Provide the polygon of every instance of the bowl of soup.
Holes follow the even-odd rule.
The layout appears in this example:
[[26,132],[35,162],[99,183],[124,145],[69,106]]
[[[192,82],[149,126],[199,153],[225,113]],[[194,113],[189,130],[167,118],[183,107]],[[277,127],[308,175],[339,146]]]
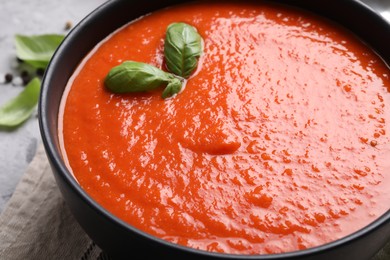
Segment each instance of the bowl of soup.
[[89,15],[69,33],[55,54],[44,77],[39,106],[40,127],[44,145],[59,189],[75,217],[86,232],[105,252],[120,259],[136,254],[145,257],[176,256],[191,259],[369,259],[390,239],[390,163],[390,77],[389,23],[368,7],[356,1],[150,1],[143,3],[117,0],[107,2]]

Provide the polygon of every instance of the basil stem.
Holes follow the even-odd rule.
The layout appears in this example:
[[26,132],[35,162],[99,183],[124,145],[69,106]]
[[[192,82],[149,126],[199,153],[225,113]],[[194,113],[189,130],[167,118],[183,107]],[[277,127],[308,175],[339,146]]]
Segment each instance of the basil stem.
[[188,78],[191,74],[196,68],[198,64],[198,60],[202,52],[202,39],[195,28],[190,25],[183,23],[173,23],[168,26],[165,39],[164,49],[164,53],[167,66],[169,71],[183,78]]
[[167,85],[162,94],[163,99],[171,97],[175,94],[179,93],[182,88],[182,83],[179,79],[175,78]]
[[0,127],[15,127],[19,125],[28,119],[34,111],[39,99],[40,89],[40,80],[37,78],[33,78],[21,93],[17,96],[3,105],[0,109]]

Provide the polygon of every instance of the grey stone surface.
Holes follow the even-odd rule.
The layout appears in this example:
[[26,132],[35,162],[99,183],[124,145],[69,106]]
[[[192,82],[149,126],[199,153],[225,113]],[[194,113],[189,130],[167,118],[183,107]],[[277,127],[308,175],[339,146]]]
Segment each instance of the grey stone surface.
[[[64,29],[66,22],[71,21],[75,26],[82,18],[107,0],[0,0],[0,75],[7,72],[12,71],[15,64],[15,52],[13,40],[15,34],[20,34],[67,33]],[[0,130],[0,213],[10,197],[18,182],[35,153],[37,147],[41,142],[38,124],[36,116],[32,116],[24,125],[13,131],[8,131]],[[23,90],[22,87],[9,84],[0,84],[0,106]],[[382,15],[390,21],[390,0],[361,0],[370,4],[375,8],[385,8],[389,11],[383,11]]]
[[[28,35],[50,33],[66,34],[65,25],[69,20],[74,26],[83,18],[106,0],[4,0],[0,0],[0,75],[8,72],[12,72],[16,73],[15,66],[15,61],[14,34],[24,34]],[[28,121],[19,128],[11,131],[0,130],[0,213],[9,199],[10,198],[19,180],[35,154],[37,147],[41,142],[36,112]],[[23,86],[14,86],[11,84],[0,84],[0,106],[23,90]]]

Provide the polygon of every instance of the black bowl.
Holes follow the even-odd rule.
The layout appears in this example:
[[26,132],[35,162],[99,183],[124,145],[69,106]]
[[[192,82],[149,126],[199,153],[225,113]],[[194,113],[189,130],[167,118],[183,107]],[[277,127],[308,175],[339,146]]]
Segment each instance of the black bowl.
[[[362,229],[348,236],[334,242],[305,250],[281,254],[252,256],[246,255],[233,255],[213,253],[197,250],[173,244],[145,233],[125,223],[111,214],[92,199],[86,193],[78,184],[65,165],[61,155],[58,136],[58,114],[61,97],[68,80],[80,62],[92,48],[110,33],[121,26],[138,17],[158,9],[185,1],[171,0],[164,1],[158,0],[139,1],[123,0],[111,0],[99,7],[78,24],[67,36],[53,57],[45,74],[42,86],[39,108],[39,119],[42,138],[56,181],[63,196],[77,220],[86,232],[102,249],[113,257],[126,258],[137,254],[146,259],[154,257],[169,256],[185,257],[189,259],[331,259],[368,259],[384,246],[390,237],[390,210],[376,221]],[[342,25],[352,31],[376,51],[386,63],[390,64],[390,25],[379,15],[367,6],[355,0],[276,0],[272,2],[279,2],[305,9],[321,15]]]

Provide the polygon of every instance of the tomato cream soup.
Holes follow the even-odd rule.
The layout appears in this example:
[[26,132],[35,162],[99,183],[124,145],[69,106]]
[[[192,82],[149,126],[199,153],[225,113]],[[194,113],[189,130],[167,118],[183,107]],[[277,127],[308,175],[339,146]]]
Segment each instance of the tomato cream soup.
[[[208,251],[236,254],[271,254],[305,249],[337,240],[366,226],[389,210],[390,194],[390,93],[389,68],[372,50],[345,29],[311,14],[277,5],[261,3],[212,3],[208,1],[175,6],[154,12],[132,22],[111,34],[87,56],[69,82],[59,118],[61,143],[69,168],[83,189],[109,212],[131,225],[149,234],[177,244]],[[195,27],[203,39],[203,51],[196,69],[180,93],[168,99],[160,98],[164,86],[149,92],[130,94],[116,94],[106,90],[104,80],[110,69],[127,60],[147,63],[166,71],[164,56],[164,41],[167,25],[182,21]]]

